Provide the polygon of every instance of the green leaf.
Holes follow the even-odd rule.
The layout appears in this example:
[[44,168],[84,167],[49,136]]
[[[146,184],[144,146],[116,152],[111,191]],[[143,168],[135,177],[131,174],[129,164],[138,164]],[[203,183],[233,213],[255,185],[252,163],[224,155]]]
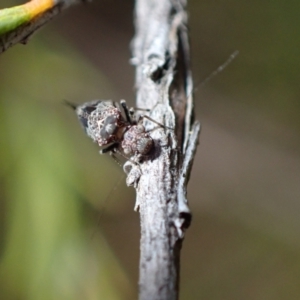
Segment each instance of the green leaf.
[[30,21],[31,15],[29,11],[24,8],[24,4],[20,6],[12,7],[13,8],[8,8],[0,10],[0,35],[13,30],[19,26],[29,21]]

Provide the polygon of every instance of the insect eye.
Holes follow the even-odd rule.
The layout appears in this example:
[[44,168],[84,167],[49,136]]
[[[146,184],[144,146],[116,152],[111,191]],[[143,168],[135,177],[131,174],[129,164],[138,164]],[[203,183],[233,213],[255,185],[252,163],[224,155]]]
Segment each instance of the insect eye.
[[117,127],[115,124],[107,124],[105,127],[106,132],[110,135],[114,134],[115,131]]

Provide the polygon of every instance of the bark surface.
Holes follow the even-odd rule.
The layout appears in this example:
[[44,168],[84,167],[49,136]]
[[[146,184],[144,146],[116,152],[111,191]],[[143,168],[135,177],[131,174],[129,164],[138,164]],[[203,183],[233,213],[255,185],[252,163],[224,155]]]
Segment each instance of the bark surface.
[[141,251],[140,262],[139,299],[143,300],[158,299],[178,299],[179,283],[179,262],[180,252],[185,230],[190,225],[191,216],[186,197],[186,189],[197,145],[200,128],[199,122],[194,122],[193,107],[193,84],[190,66],[188,35],[186,26],[187,16],[185,9],[185,1],[175,0],[137,0],[135,10],[135,23],[136,33],[132,45],[133,55],[132,62],[136,67],[136,87],[137,95],[136,104],[138,108],[150,110],[149,116],[156,121],[165,125],[165,128],[157,128],[156,124],[147,120],[144,124],[154,140],[155,147],[148,157],[143,159],[139,166],[132,166],[127,178],[127,184],[134,185],[137,192],[136,209],[140,211],[141,231]]

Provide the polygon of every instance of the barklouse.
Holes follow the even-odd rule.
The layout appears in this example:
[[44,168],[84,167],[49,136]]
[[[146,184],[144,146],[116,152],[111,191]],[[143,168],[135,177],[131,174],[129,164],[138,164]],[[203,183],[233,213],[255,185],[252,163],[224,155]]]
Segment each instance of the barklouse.
[[134,113],[133,109],[128,109],[125,100],[120,100],[120,105],[110,100],[95,100],[78,106],[68,103],[68,104],[74,108],[83,127],[88,136],[92,138],[94,142],[97,142],[100,147],[107,146],[107,147],[101,150],[100,153],[118,153],[129,159],[134,156],[139,159],[149,154],[154,145],[153,140],[143,125],[143,119],[146,118],[160,126],[160,127],[164,127],[163,125],[144,115],[140,116],[138,120],[134,120]]

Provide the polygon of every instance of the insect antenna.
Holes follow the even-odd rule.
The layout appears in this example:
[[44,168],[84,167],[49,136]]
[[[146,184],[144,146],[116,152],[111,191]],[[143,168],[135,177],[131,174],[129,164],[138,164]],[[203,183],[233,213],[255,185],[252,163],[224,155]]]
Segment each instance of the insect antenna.
[[215,70],[207,77],[206,78],[203,82],[198,85],[198,88],[202,88],[205,85],[214,77],[223,71],[234,59],[238,56],[239,52],[240,51],[236,50],[230,55],[226,61]]
[[70,102],[67,100],[63,99],[63,104],[68,106],[75,110],[76,110],[77,106],[78,105],[73,104],[75,103]]

